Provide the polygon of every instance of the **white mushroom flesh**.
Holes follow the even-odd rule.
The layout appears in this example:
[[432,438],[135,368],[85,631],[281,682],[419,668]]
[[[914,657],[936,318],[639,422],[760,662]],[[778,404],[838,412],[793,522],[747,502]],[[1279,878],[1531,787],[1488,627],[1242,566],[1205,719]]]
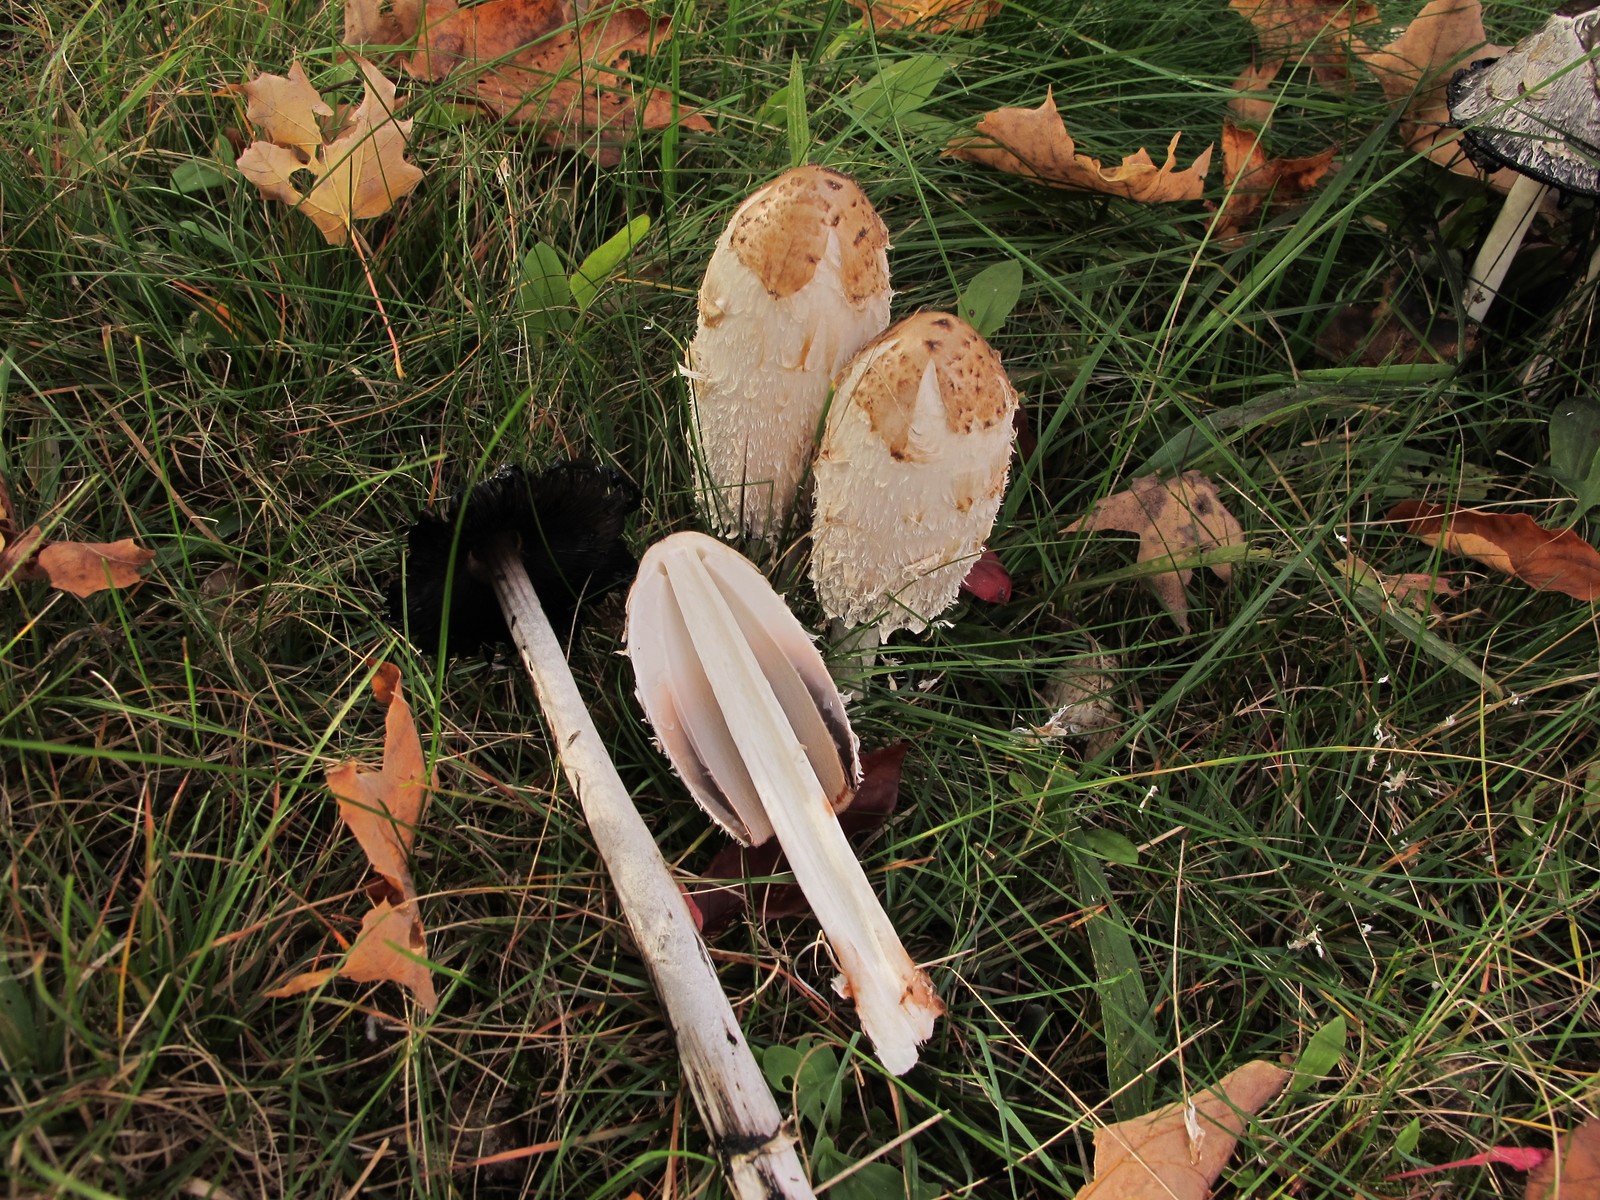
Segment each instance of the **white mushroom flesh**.
[[813,453],[831,382],[846,360],[889,324],[888,231],[861,189],[850,178],[820,166],[794,168],[750,196],[738,209],[716,245],[700,291],[697,332],[686,354],[700,505],[710,525],[723,535],[743,534],[776,542],[786,529]]
[[[683,532],[659,542],[644,555],[629,601],[627,641],[644,710],[679,774],[711,815],[742,840],[760,841],[763,828],[776,836],[843,972],[834,987],[855,1004],[862,1027],[886,1068],[897,1075],[910,1069],[944,1007],[928,978],[910,959],[839,824],[836,809],[860,775],[854,740],[840,698],[812,641],[754,566],[732,549],[704,535]],[[735,746],[741,770],[721,770],[696,750]]]
[[1006,488],[1017,396],[996,354],[970,324],[948,314],[927,311],[900,322],[860,352],[841,373],[815,468],[816,494],[811,573],[825,612],[848,626],[875,623],[881,637],[903,627],[918,632],[954,602],[963,578],[983,549]]

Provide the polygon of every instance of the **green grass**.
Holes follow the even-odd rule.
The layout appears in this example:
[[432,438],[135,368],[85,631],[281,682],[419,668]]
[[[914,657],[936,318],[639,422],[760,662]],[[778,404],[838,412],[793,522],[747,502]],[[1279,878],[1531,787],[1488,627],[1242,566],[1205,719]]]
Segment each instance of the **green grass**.
[[[1201,205],[1146,207],[1054,192],[940,156],[947,137],[998,104],[1036,105],[1050,86],[1082,149],[1110,160],[1185,130],[1184,163],[1214,136],[1251,37],[1221,2],[1013,4],[977,33],[928,39],[862,35],[848,5],[678,5],[676,40],[633,70],[712,114],[719,134],[643,137],[607,170],[484,120],[460,122],[439,94],[412,84],[422,188],[363,230],[404,378],[359,260],[228,173],[243,105],[222,88],[300,57],[317,83],[336,77],[337,5],[37,2],[0,17],[9,108],[0,121],[0,465],[23,518],[90,541],[135,536],[159,555],[143,586],[86,600],[17,585],[0,602],[0,1126],[10,1195],[442,1195],[650,1197],[720,1194],[721,1184],[656,1006],[520,671],[419,657],[384,624],[381,596],[412,512],[497,463],[581,453],[618,465],[645,490],[633,545],[694,525],[680,360],[710,246],[739,198],[792,161],[781,96],[798,55],[815,160],[855,174],[890,225],[897,314],[949,305],[983,267],[1015,259],[1027,273],[1021,302],[993,340],[1020,388],[1037,445],[1020,461],[993,541],[1017,583],[1008,605],[960,604],[947,627],[892,646],[853,719],[865,745],[911,741],[900,811],[863,856],[876,888],[950,1007],[915,1073],[887,1079],[861,1043],[813,924],[735,927],[713,949],[751,1044],[801,1052],[801,1139],[820,1179],[921,1125],[882,1159],[907,1196],[1049,1197],[1082,1183],[1097,1125],[1202,1088],[1248,1058],[1291,1056],[1340,1015],[1350,1037],[1333,1071],[1269,1110],[1229,1169],[1231,1195],[1405,1196],[1385,1175],[1504,1143],[1541,1144],[1594,1109],[1596,1089],[1597,640],[1591,608],[1439,557],[1374,523],[1402,497],[1509,501],[1554,524],[1572,510],[1546,473],[1550,408],[1595,386],[1583,328],[1544,325],[1591,249],[1594,210],[1581,204],[1525,256],[1479,352],[1447,367],[1359,366],[1318,358],[1316,336],[1346,304],[1376,301],[1388,281],[1451,312],[1461,262],[1494,212],[1475,186],[1407,157],[1370,82],[1339,94],[1292,75],[1268,145],[1286,155],[1340,141],[1343,166],[1318,194],[1231,243],[1207,242]],[[364,663],[399,661],[442,781],[414,865],[444,1003],[424,1022],[394,987],[341,983],[294,1001],[260,995],[353,932],[367,869],[320,778],[340,758],[375,755],[382,727]],[[1230,586],[1196,573],[1192,636],[1181,638],[1134,576],[1127,541],[1060,531],[1148,461],[1210,474],[1251,538]],[[692,873],[720,844],[655,751],[639,718],[613,598],[599,607],[571,653],[600,727],[670,860]],[[653,230],[571,330],[528,344],[514,299],[518,265],[542,241],[575,262],[642,213]],[[1011,731],[1046,719],[1050,680],[1091,650],[1116,656],[1115,736],[1038,744]],[[1375,610],[1333,569],[1346,540],[1382,571],[1445,569],[1473,583],[1427,630]],[[921,53],[948,64],[915,113],[863,104],[860,83]],[[1473,1169],[1450,1176],[1455,1196],[1517,1192],[1515,1179]],[[222,184],[181,194],[172,171],[221,154]],[[1524,390],[1522,370],[1546,346],[1559,354],[1551,382]],[[1490,36],[1508,42],[1542,17],[1496,9]],[[502,1165],[452,1173],[452,1165],[522,1146],[540,1150]],[[1100,859],[1109,833],[1140,849],[1135,866]],[[1150,1066],[1113,1097],[1112,1057]],[[1253,401],[1255,419],[1199,425],[1210,414]],[[821,617],[803,585],[788,598],[813,627]]]

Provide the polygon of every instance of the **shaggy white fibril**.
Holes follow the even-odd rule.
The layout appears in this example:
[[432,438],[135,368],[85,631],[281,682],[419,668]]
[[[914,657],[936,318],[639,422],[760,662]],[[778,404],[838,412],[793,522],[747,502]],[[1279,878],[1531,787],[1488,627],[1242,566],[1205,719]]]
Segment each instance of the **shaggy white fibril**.
[[888,232],[863,192],[851,179],[825,168],[810,166],[793,169],[751,195],[737,211],[716,245],[700,291],[698,326],[684,365],[691,391],[693,451],[699,466],[698,502],[711,527],[726,536],[741,533],[775,542],[787,526],[816,447],[817,432],[832,380],[847,359],[887,326],[889,317]]
[[882,638],[903,627],[918,633],[954,602],[963,578],[984,547],[1006,487],[1017,396],[996,354],[972,326],[950,314],[926,311],[898,323],[852,359],[839,379],[815,469],[816,493],[811,574],[825,612],[849,626],[875,623]]

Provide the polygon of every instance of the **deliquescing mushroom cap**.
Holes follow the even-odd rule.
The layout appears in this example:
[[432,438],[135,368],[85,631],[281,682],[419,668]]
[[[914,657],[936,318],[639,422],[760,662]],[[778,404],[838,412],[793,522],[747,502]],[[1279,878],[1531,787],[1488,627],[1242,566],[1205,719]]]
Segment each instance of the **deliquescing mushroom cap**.
[[536,473],[511,464],[450,499],[440,510],[422,512],[408,532],[408,553],[403,576],[389,587],[389,620],[425,652],[438,651],[443,625],[447,654],[464,654],[512,640],[499,602],[483,567],[499,539],[515,538],[524,566],[554,629],[560,632],[571,626],[579,604],[633,578],[636,562],[622,541],[623,524],[640,503],[640,490],[618,472],[583,460],[562,461]]
[[815,450],[816,434],[833,377],[850,356],[889,324],[888,231],[860,187],[841,173],[817,165],[793,168],[743,201],[715,247],[699,294],[698,325],[683,368],[690,387],[701,508],[717,532],[775,539],[783,533]]
[[1468,152],[1483,165],[1504,166],[1573,194],[1600,195],[1600,104],[1594,48],[1600,43],[1600,4],[1591,0],[1559,9],[1540,30],[1518,42],[1499,58],[1482,60],[1457,73],[1447,89],[1452,122],[1461,127]]
[[811,573],[824,611],[849,625],[876,622],[881,637],[903,627],[918,633],[955,601],[961,583],[989,535],[1007,484],[1017,396],[996,353],[976,330],[955,315],[925,311],[899,322],[860,352],[840,375],[815,468],[816,494]]

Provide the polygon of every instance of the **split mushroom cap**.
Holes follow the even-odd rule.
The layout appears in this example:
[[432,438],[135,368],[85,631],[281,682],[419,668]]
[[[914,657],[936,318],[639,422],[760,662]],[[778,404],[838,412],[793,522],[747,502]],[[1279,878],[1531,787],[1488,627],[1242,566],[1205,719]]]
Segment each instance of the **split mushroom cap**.
[[792,169],[746,198],[719,239],[699,293],[698,326],[683,369],[690,385],[699,503],[711,527],[723,535],[745,534],[775,543],[786,527],[815,449],[816,435],[833,378],[847,359],[889,324],[888,231],[862,190],[849,177],[820,166]]
[[874,622],[882,638],[902,627],[918,633],[954,602],[963,578],[983,548],[1006,488],[1017,396],[996,353],[970,324],[950,314],[926,311],[899,322],[850,360],[839,379],[815,469],[816,492],[811,573],[823,608],[831,616],[851,626]]
[[388,592],[390,621],[424,651],[437,651],[443,626],[447,654],[464,654],[512,640],[486,566],[500,540],[512,540],[543,607],[557,630],[570,628],[581,599],[590,599],[632,578],[636,563],[622,541],[623,524],[640,503],[640,491],[619,472],[577,459],[533,473],[520,466],[507,466],[452,499],[438,512],[422,512],[407,534],[409,552],[403,579],[393,581]]
[[1600,94],[1593,51],[1600,40],[1600,7],[1595,0],[1582,0],[1557,12],[1543,27],[1498,58],[1482,60],[1457,74],[1447,89],[1451,121],[1463,129],[1463,140],[1470,154],[1483,165],[1508,167],[1519,174],[1469,272],[1464,308],[1468,321],[1483,321],[1535,216],[1550,189],[1600,196]]
[[841,701],[812,642],[755,566],[731,548],[703,534],[679,532],[646,551],[629,597],[627,639],[642,704],[667,756],[708,812],[738,838],[755,842],[775,837],[824,932],[841,972],[834,989],[854,1004],[863,1029],[886,1070],[899,1075],[911,1069],[944,1007],[928,976],[910,958],[841,827],[835,811],[859,777],[854,741]]
[[1549,18],[1544,26],[1497,58],[1482,60],[1457,73],[1447,91],[1452,122],[1463,128],[1463,139],[1475,158],[1508,168],[1565,191],[1600,196],[1600,99],[1593,51],[1600,42],[1600,4],[1586,0],[1580,5],[1568,5]]

